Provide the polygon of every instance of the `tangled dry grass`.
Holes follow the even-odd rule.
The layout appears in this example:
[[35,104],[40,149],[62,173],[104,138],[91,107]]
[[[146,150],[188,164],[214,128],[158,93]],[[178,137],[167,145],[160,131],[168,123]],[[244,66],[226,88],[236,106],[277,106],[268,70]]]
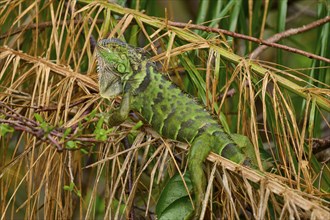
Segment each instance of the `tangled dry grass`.
[[[67,219],[126,218],[140,216],[153,219],[155,204],[166,179],[177,172],[185,173],[187,145],[164,139],[146,126],[139,128],[134,118],[115,128],[108,128],[106,113],[115,108],[120,100],[102,100],[98,94],[97,78],[94,53],[89,40],[91,36],[108,37],[122,37],[127,33],[136,38],[143,38],[154,61],[161,64],[164,72],[175,73],[171,76],[181,88],[185,88],[182,75],[183,68],[191,80],[193,89],[211,112],[218,116],[222,122],[223,113],[232,108],[238,108],[237,122],[226,126],[236,126],[238,132],[246,135],[252,140],[259,163],[260,172],[238,165],[215,154],[210,155],[205,169],[209,179],[207,197],[204,206],[207,219],[215,215],[230,219],[238,218],[273,219],[326,219],[330,216],[329,199],[330,176],[328,164],[317,161],[312,152],[314,123],[313,115],[316,111],[323,117],[325,126],[329,129],[328,115],[330,111],[329,86],[288,68],[280,70],[275,66],[243,58],[234,54],[221,34],[206,40],[187,27],[172,27],[168,21],[152,17],[136,11],[101,1],[47,1],[40,5],[35,1],[2,1],[0,12],[0,23],[7,32],[1,33],[0,62],[0,121],[2,125],[0,135],[1,156],[0,169],[0,219]],[[263,171],[259,148],[267,145],[273,152],[274,166],[271,171]],[[302,122],[298,122],[291,94],[304,100],[305,106],[302,112]],[[234,87],[236,102],[228,98]],[[218,85],[222,80],[226,76],[223,88],[219,91]],[[222,68],[226,69],[224,76],[219,72]],[[316,87],[314,81],[323,86]],[[203,78],[199,72],[206,73]]]

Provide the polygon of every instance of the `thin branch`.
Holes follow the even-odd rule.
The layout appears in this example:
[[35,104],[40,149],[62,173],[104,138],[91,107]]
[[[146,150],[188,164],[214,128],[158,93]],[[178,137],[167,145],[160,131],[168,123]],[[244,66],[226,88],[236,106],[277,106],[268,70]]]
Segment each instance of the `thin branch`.
[[[308,199],[309,194],[295,190],[294,190],[283,183],[280,179],[281,177],[273,174],[265,173],[261,173],[259,172],[235,163],[212,152],[211,152],[206,159],[211,162],[221,164],[225,169],[238,173],[245,178],[255,183],[265,182],[267,189],[273,193],[286,198],[292,204],[296,205],[307,213],[308,213],[316,219],[327,219],[330,213],[330,209],[326,206],[320,203],[316,206],[313,202]],[[184,145],[175,145],[179,148],[186,150],[188,150],[188,146],[183,144]],[[316,197],[310,196],[314,198],[316,202]]]
[[[317,20],[309,24],[301,26],[301,27],[289,29],[283,32],[278,33],[269,38],[265,40],[266,42],[271,43],[277,42],[284,38],[286,38],[290,36],[305,32],[315,28],[330,21],[330,16],[327,16],[327,17]],[[261,53],[268,47],[264,45],[257,47],[250,55],[250,58],[253,59],[257,58],[259,55]]]
[[[298,54],[308,57],[308,58],[320,60],[325,62],[330,63],[330,59],[314,54],[298,49],[283,45],[275,43],[269,42],[268,41],[245,35],[226,30],[217,28],[214,28],[206,26],[187,23],[177,22],[168,21],[168,25],[174,26],[176,27],[194,29],[209,32],[219,33],[237,38],[246,40],[254,42],[261,45],[266,45],[272,47],[281,49]],[[319,25],[326,23],[330,21],[330,16],[326,16]]]
[[89,142],[90,143],[96,143],[96,142],[100,143],[103,142],[94,138],[84,137],[76,137],[74,133],[73,133],[75,129],[72,129],[70,134],[64,136],[64,133],[67,128],[61,127],[55,127],[51,128],[49,132],[47,132],[41,127],[39,123],[35,121],[25,117],[17,112],[13,109],[8,106],[4,103],[0,101],[0,105],[6,109],[10,111],[7,112],[0,108],[0,115],[4,115],[4,118],[0,118],[0,123],[7,124],[17,130],[23,131],[28,133],[34,136],[43,142],[45,142],[56,146],[57,150],[62,153],[63,149],[67,150],[77,150],[81,149],[80,147],[72,149],[63,148],[63,146],[67,142],[71,140],[75,141],[79,141],[85,143]]
[[[21,26],[16,28],[15,30],[10,29],[5,33],[1,35],[0,36],[0,40],[1,40],[13,35],[19,34],[19,33],[34,29],[39,28],[37,29],[42,30],[49,27],[53,27],[53,22],[51,21],[47,21],[45,22],[41,22],[37,24],[35,23],[30,24]],[[69,24],[73,21],[70,19],[66,20],[65,20],[57,22],[57,25],[60,25]],[[83,24],[84,20],[73,20],[74,25],[78,25]],[[101,24],[105,21],[103,19],[99,19],[95,21],[97,24]],[[91,23],[91,21],[88,22]]]
[[[278,40],[269,40],[271,39],[264,40],[249,36],[222,29],[188,23],[179,22],[167,21],[167,25],[183,28],[187,28],[191,29],[200,30],[208,32],[221,33],[228,36],[233,36],[231,37],[247,40],[264,46],[265,47],[267,46],[281,49],[298,54],[308,57],[308,58],[320,60],[325,62],[330,63],[330,59],[298,49],[283,45],[275,43]],[[54,24],[50,21],[48,22],[42,22],[38,24],[40,25],[35,24],[31,24],[23,26],[18,28],[13,32],[9,31],[6,33],[0,36],[0,40],[15,34],[38,27],[39,29],[43,29],[51,26]],[[330,21],[330,15],[324,18],[302,27],[297,30],[293,29],[288,30],[288,36],[306,31],[326,23]],[[70,22],[70,19],[65,21],[61,21],[57,24],[62,25]],[[78,20],[74,20],[74,24],[81,24],[83,21]],[[102,23],[105,21],[102,19],[98,19],[95,23]],[[287,37],[285,33],[280,39]],[[274,35],[274,39],[275,38],[279,37],[277,36]],[[254,54],[253,57],[257,57]],[[278,34],[281,35],[281,33]]]
[[330,136],[326,137],[325,137],[321,139],[315,138],[312,139],[313,143],[313,152],[314,154],[317,153],[321,152],[330,148]]

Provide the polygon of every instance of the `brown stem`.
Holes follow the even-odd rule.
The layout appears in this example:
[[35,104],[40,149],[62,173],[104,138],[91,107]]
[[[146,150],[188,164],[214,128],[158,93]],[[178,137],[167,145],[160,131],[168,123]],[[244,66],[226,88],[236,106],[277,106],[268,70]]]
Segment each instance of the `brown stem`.
[[[309,24],[301,26],[301,27],[289,29],[283,32],[278,33],[269,38],[265,40],[266,42],[271,43],[277,42],[284,38],[286,38],[290,36],[305,32],[315,28],[330,21],[330,16],[327,16],[327,17],[317,20]],[[254,59],[258,57],[260,53],[261,53],[268,47],[264,45],[257,47],[249,56],[252,59]]]
[[[275,39],[271,41],[270,39],[264,40],[249,36],[222,29],[188,23],[179,22],[167,21],[167,25],[184,28],[188,28],[193,29],[200,30],[208,32],[221,33],[228,36],[233,36],[231,37],[247,40],[262,45],[285,50],[294,53],[302,55],[312,59],[315,59],[330,63],[330,59],[295,48],[275,43],[277,40]],[[0,40],[12,35],[31,29],[35,29],[37,27],[40,29],[42,29],[53,25],[52,20],[47,22],[43,22],[38,24],[32,24],[23,26],[18,28],[14,31],[10,31],[0,36]],[[300,33],[310,29],[321,25],[330,21],[330,15],[324,18],[302,27],[297,30],[292,31],[288,30],[288,36],[295,34],[294,32]],[[79,20],[74,20],[74,24],[80,24],[85,21]],[[65,21],[60,21],[59,24],[62,25],[66,23],[70,22],[70,19]],[[95,23],[103,23],[103,19],[98,19]],[[285,34],[279,38],[281,39],[287,35]],[[253,58],[257,56],[252,54]],[[281,35],[281,33],[278,34]]]
[[[0,40],[1,40],[8,37],[25,31],[38,28],[40,30],[42,30],[46,28],[54,26],[53,25],[53,21],[47,21],[45,22],[41,22],[37,24],[35,23],[21,26],[12,31],[11,29],[5,33],[1,35],[0,36]],[[60,21],[55,24],[59,25],[68,24],[73,21],[70,20],[69,18],[68,20]],[[82,20],[73,20],[74,24],[77,25],[81,24],[86,21]],[[99,24],[104,22],[104,20],[103,19],[99,19],[95,22]]]
[[[84,137],[77,137],[72,133],[64,137],[64,131],[67,129],[63,127],[57,127],[53,128],[47,134],[38,122],[25,117],[14,110],[4,103],[0,101],[0,106],[4,108],[0,110],[0,115],[4,115],[4,119],[0,117],[0,124],[7,124],[17,130],[26,132],[36,137],[43,142],[46,142],[55,146],[59,152],[63,151],[63,146],[66,142],[71,140],[78,141],[85,143],[92,142],[90,143],[102,142],[94,138]],[[81,148],[69,149],[64,148],[67,150],[78,150]],[[7,111],[3,110],[7,108]]]
[[[177,22],[168,21],[169,25],[177,27],[194,29],[209,32],[219,33],[237,38],[246,40],[251,41],[257,43],[261,45],[265,45],[276,48],[282,49],[291,52],[299,54],[305,56],[309,58],[320,60],[325,62],[330,63],[330,59],[314,54],[298,49],[279,44],[275,43],[269,42],[268,41],[245,35],[222,29],[199,25],[187,23]],[[318,24],[320,25],[330,21],[330,16],[328,16]]]

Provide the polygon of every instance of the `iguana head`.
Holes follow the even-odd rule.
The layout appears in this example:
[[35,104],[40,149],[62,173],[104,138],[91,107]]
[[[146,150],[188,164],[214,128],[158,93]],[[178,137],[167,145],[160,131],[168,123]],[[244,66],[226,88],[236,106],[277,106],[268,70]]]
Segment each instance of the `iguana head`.
[[115,38],[110,39],[104,39],[99,41],[96,46],[98,66],[100,94],[106,98],[112,98],[118,95],[123,92],[123,88],[125,81],[125,77],[133,72],[133,70],[137,69],[141,60],[143,56],[141,50],[136,49],[121,41]]

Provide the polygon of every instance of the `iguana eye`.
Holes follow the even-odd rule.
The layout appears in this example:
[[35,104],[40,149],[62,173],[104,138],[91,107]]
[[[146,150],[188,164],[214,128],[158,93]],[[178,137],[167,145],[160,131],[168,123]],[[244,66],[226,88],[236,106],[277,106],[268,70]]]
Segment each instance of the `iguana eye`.
[[118,64],[116,68],[118,72],[123,73],[125,72],[126,68],[127,67],[123,64]]

